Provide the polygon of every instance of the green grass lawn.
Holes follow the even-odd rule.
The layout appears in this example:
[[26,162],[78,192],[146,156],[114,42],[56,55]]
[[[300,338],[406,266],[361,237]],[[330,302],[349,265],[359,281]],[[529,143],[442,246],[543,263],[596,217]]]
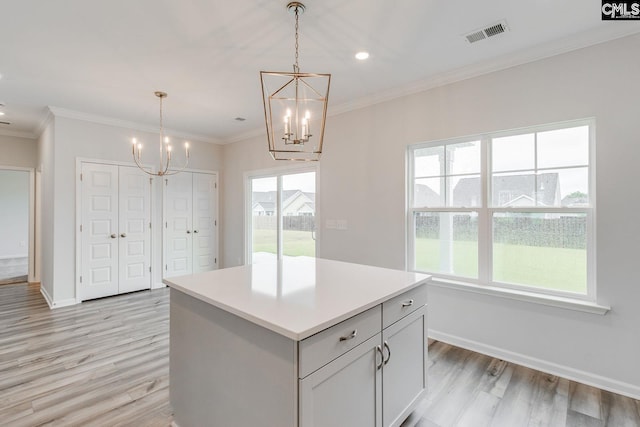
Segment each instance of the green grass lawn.
[[[574,249],[506,244],[496,243],[494,250],[494,259],[493,276],[495,281],[508,283],[523,284],[571,292],[586,293],[586,249]],[[468,277],[477,277],[477,242],[457,241],[453,243],[453,270],[451,274]],[[437,239],[418,238],[416,242],[416,268],[422,271],[441,272],[439,243]]]
[[[571,292],[586,293],[586,250],[504,244],[495,244],[493,274],[494,280],[499,282],[527,284],[543,288],[557,289]],[[478,273],[477,256],[477,243],[469,241],[456,241],[453,245],[453,275],[476,278]],[[416,270],[436,273],[441,271],[439,241],[435,239],[417,238],[416,243]],[[285,230],[283,236],[285,256],[315,256],[315,243],[310,232]],[[276,253],[276,230],[253,230],[253,252]]]
[[[312,237],[312,233],[308,231],[283,230],[283,254],[286,256],[315,256],[315,242]],[[257,252],[276,253],[276,230],[270,230],[260,229],[258,230],[253,230],[253,252]]]

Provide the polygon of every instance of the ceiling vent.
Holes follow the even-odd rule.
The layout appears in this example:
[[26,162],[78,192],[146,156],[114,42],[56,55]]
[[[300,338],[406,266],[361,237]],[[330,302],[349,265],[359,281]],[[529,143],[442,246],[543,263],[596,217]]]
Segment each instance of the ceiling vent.
[[498,22],[488,26],[482,29],[477,30],[464,35],[467,42],[471,44],[506,32],[508,31],[508,27],[505,20],[502,20]]

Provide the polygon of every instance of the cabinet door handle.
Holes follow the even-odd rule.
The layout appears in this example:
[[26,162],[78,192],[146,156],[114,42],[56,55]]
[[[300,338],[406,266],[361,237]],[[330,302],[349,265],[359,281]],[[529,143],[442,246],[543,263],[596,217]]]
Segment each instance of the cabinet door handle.
[[339,339],[339,341],[346,341],[355,338],[357,334],[357,329],[354,329],[349,335],[345,336],[341,336]]
[[389,360],[390,360],[391,354],[390,348],[387,341],[384,341],[384,344],[383,344],[388,353],[387,359],[383,362],[384,365],[388,364]]
[[412,306],[414,304],[414,300],[412,299],[411,299],[407,301],[402,303],[402,307],[404,307],[402,308]]
[[186,230],[187,235],[188,234],[191,234],[191,230]]
[[193,233],[198,233],[198,230],[194,230]]
[[113,239],[117,238],[117,234],[114,233],[109,236]]
[[384,360],[384,354],[382,349],[380,345],[376,346],[376,349],[380,355],[381,359],[380,364],[376,366],[376,369],[379,370],[382,368]]
[[126,233],[121,233],[120,237],[125,238],[126,237]]

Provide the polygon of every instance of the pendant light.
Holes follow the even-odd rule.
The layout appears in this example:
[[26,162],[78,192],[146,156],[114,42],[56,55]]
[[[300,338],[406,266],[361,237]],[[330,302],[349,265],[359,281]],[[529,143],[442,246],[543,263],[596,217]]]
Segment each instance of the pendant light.
[[275,160],[286,160],[315,161],[319,160],[322,150],[331,74],[301,73],[298,62],[299,51],[298,33],[299,25],[299,15],[305,11],[305,5],[299,2],[290,2],[287,6],[287,10],[295,15],[295,62],[293,66],[293,72],[272,72],[264,71],[260,72],[269,149],[272,156]]

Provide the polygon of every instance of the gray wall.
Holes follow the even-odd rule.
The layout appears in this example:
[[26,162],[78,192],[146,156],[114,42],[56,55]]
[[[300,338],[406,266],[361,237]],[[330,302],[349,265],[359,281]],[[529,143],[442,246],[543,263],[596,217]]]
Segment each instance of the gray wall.
[[[322,219],[346,219],[348,230],[327,229],[320,223],[320,257],[401,269],[405,268],[406,249],[405,158],[407,144],[589,117],[596,118],[597,218],[597,284],[598,302],[611,305],[612,310],[604,316],[440,287],[430,287],[429,323],[431,334],[453,342],[640,398],[640,340],[637,333],[640,322],[640,289],[635,268],[640,222],[637,218],[640,207],[637,185],[640,180],[640,144],[637,125],[640,95],[640,85],[634,84],[640,72],[640,36],[635,35],[484,75],[328,118],[320,176],[318,212]],[[283,165],[270,160],[264,136],[260,136],[223,147],[222,221],[223,265],[227,267],[242,262],[244,255],[243,174],[247,171]]]

